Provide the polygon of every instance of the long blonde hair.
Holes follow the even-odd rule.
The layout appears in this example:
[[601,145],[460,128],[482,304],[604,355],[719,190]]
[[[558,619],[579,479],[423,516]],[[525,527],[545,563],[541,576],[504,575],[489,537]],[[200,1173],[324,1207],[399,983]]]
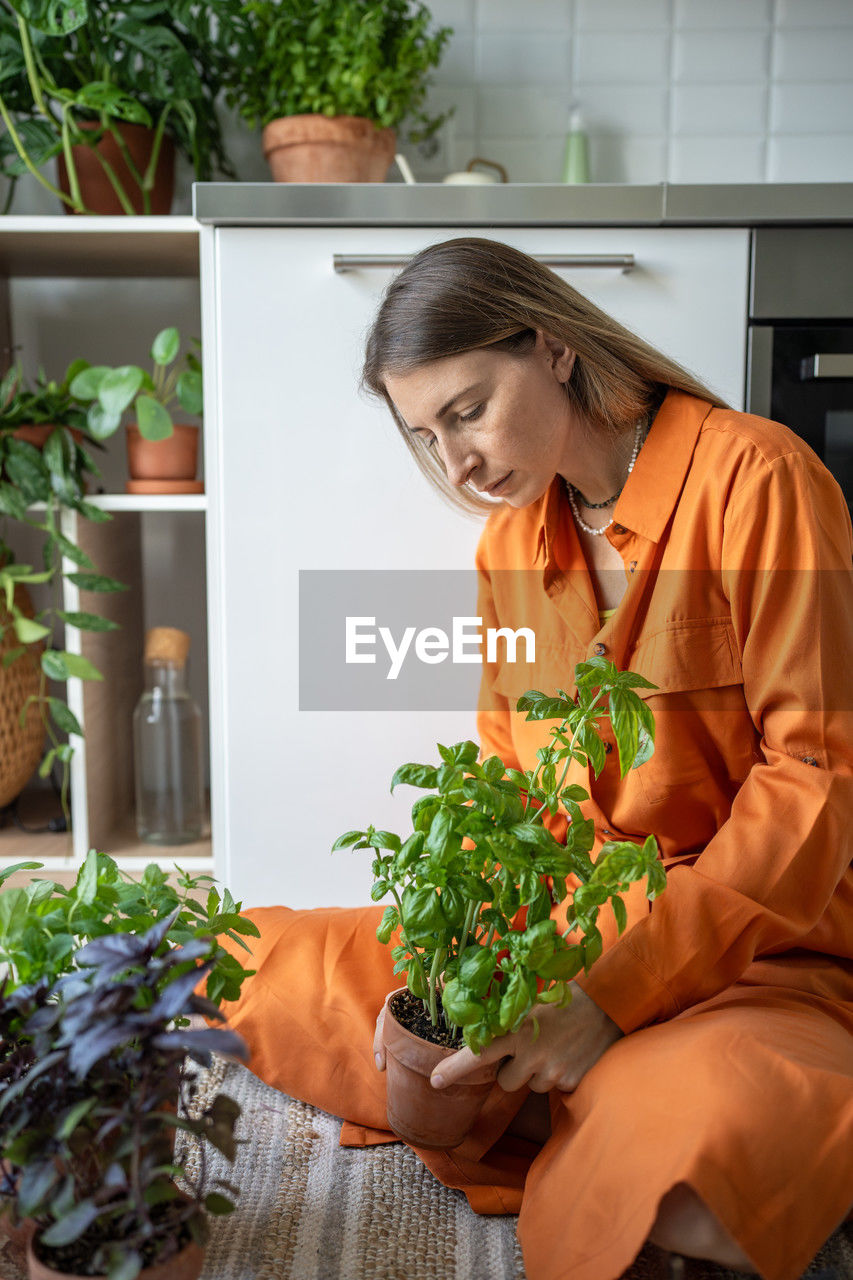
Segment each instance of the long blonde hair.
[[389,284],[368,336],[361,386],[386,402],[400,432],[421,471],[453,505],[478,514],[492,510],[495,504],[466,489],[459,490],[449,482],[439,457],[407,429],[386,388],[384,377],[408,372],[435,360],[487,347],[523,356],[533,347],[537,328],[551,334],[576,352],[573,372],[564,389],[574,409],[594,428],[611,438],[629,430],[658,403],[669,388],[678,389],[722,407],[729,407],[687,371],[588,301],[562,278],[530,256],[502,242],[466,236],[432,245],[419,252]]

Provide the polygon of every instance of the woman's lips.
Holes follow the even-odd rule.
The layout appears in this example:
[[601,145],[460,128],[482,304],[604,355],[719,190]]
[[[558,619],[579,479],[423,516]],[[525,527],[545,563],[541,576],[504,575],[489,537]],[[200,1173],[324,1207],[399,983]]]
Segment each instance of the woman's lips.
[[500,480],[486,489],[485,492],[492,496],[498,495],[504,488],[513,473],[511,470]]

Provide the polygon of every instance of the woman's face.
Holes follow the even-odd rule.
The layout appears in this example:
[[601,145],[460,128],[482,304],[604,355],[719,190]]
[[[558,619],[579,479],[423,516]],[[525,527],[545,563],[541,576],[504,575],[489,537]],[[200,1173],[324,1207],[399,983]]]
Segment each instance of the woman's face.
[[564,389],[574,362],[574,353],[557,340],[537,331],[536,346],[523,356],[486,348],[436,360],[409,373],[385,376],[386,389],[409,430],[439,454],[450,482],[458,487],[467,483],[486,496],[501,498],[515,508],[535,502],[547,490],[557,472],[563,473],[579,440],[579,430]]

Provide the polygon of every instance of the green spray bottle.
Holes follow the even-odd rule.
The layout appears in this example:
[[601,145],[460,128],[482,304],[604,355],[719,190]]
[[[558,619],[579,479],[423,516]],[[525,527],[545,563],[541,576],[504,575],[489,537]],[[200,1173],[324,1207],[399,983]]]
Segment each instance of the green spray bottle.
[[584,129],[582,116],[578,105],[574,103],[570,112],[565,149],[562,182],[569,184],[587,183],[589,179],[589,151],[587,134]]

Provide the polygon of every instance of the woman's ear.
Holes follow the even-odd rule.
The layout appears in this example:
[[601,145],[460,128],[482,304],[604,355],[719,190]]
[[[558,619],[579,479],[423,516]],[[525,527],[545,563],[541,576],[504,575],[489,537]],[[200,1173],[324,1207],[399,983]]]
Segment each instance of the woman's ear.
[[534,350],[541,356],[546,358],[558,381],[565,384],[571,376],[576,356],[576,352],[566,345],[563,341],[544,331],[536,329],[536,342]]

